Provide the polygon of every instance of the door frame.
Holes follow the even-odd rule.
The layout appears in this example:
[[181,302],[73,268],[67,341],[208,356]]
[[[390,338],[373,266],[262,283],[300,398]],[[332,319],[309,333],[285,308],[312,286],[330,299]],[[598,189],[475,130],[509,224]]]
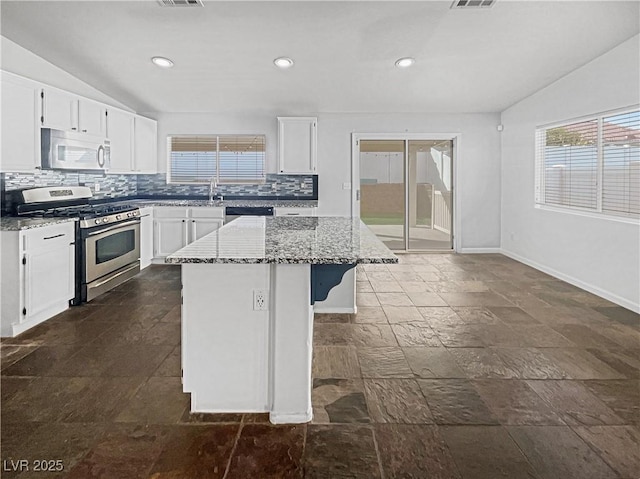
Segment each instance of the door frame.
[[461,133],[352,133],[351,138],[352,147],[351,162],[351,184],[352,188],[351,203],[351,217],[359,217],[359,198],[360,190],[359,157],[360,150],[359,143],[362,140],[403,140],[407,141],[416,140],[451,140],[453,144],[452,155],[453,153],[452,184],[451,190],[453,197],[453,209],[452,213],[453,217],[452,246],[454,252],[459,252],[462,244],[461,211],[459,196],[457,192],[458,168],[460,161],[459,155],[461,140]]

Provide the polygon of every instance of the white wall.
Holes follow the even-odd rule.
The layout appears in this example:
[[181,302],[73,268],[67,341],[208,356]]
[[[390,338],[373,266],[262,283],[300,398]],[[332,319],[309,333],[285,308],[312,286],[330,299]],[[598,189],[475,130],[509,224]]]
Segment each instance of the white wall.
[[580,215],[534,208],[534,132],[538,126],[634,105],[640,103],[640,37],[636,36],[598,58],[506,110],[502,114],[504,129],[502,136],[502,248],[506,253],[629,308],[639,311],[640,281],[640,225],[615,219]]
[[167,162],[167,136],[181,134],[266,134],[266,173],[277,173],[277,123],[276,114],[270,115],[255,113],[222,114],[214,113],[151,113],[146,115],[158,120],[158,164],[160,172],[166,172]]
[[457,183],[454,187],[455,193],[460,196],[460,210],[461,230],[454,233],[461,236],[462,249],[485,248],[500,248],[500,135],[495,128],[500,122],[500,114],[440,114],[434,113],[412,114],[397,113],[393,114],[365,114],[319,113],[318,118],[318,141],[319,213],[323,215],[350,215],[351,191],[342,189],[342,183],[351,182],[351,133],[460,133],[457,162]]
[[[463,248],[498,248],[500,244],[500,136],[496,129],[500,114],[359,114],[294,112],[286,111],[287,116],[301,116],[316,115],[318,119],[318,139],[319,215],[349,216],[351,212],[351,191],[342,189],[343,183],[351,183],[351,133],[461,133],[461,139],[458,151],[458,184],[454,187],[460,196],[461,234]],[[275,111],[271,114],[243,112],[234,115],[211,113],[159,113],[150,115],[158,120],[158,148],[159,164],[162,171],[166,171],[166,137],[171,134],[200,133],[234,133],[245,134],[265,133],[267,138],[267,172],[273,173],[277,171],[276,159],[277,149],[277,116],[284,113]]]
[[65,90],[70,91],[79,95],[133,112],[131,108],[108,96],[72,75],[19,45],[0,35],[0,69]]

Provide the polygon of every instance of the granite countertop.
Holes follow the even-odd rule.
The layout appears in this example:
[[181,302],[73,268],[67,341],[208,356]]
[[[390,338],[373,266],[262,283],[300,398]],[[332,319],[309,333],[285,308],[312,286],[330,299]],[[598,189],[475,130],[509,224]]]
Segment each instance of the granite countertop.
[[37,228],[44,227],[56,224],[77,221],[73,218],[31,218],[9,217],[0,217],[0,231],[17,231]]
[[214,200],[212,203],[207,200],[164,199],[135,199],[116,203],[131,204],[139,207],[156,206],[193,207],[249,207],[253,206],[280,207],[306,207],[310,208],[317,207],[317,200],[259,200],[253,199],[241,200],[237,199],[229,200]]
[[188,263],[238,263],[243,264],[266,263],[350,264],[359,263],[397,263],[398,259],[358,218],[342,217],[274,217],[248,216],[239,218],[167,257],[164,262],[173,264]]

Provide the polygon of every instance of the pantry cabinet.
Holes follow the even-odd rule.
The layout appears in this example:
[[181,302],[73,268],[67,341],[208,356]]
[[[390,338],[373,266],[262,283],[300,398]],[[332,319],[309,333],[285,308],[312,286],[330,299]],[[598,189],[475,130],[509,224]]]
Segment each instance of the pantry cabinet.
[[75,226],[72,221],[48,226],[18,231],[0,231],[3,272],[3,280],[1,284],[2,307],[1,314],[1,335],[11,337],[21,333],[63,311],[69,307],[69,301],[75,296]]

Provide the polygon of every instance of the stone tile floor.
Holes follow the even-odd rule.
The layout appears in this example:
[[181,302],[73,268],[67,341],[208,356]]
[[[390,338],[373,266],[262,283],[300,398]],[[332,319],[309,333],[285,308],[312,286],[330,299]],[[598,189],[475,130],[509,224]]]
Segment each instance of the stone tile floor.
[[[73,308],[21,336],[1,341],[1,417],[3,478],[67,477],[72,478],[341,478],[561,478],[640,478],[640,316],[609,302],[500,255],[402,255],[399,264],[358,266],[358,315],[316,315],[313,394],[314,420],[310,425],[271,426],[265,414],[191,415],[180,382],[180,349],[179,268],[153,265],[134,279],[89,304]],[[65,469],[60,473],[33,471],[36,460],[61,460]],[[21,459],[29,461],[30,471],[10,471]]]

